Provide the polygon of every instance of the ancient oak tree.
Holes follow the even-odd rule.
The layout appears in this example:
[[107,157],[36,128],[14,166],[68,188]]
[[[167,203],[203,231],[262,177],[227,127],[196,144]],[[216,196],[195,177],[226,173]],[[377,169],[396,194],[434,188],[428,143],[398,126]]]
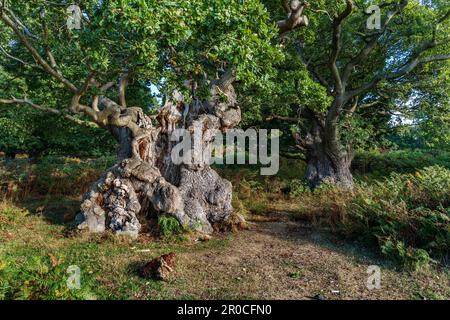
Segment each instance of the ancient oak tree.
[[[12,0],[0,9],[2,62],[10,73],[25,80],[24,88],[16,90],[16,95],[1,98],[0,104],[27,106],[80,124],[95,125],[108,130],[118,142],[117,163],[103,174],[84,196],[77,219],[78,228],[100,233],[107,230],[136,237],[146,219],[166,215],[174,217],[183,225],[208,233],[216,226],[227,222],[233,212],[231,203],[232,187],[230,182],[222,178],[205,162],[190,164],[175,164],[170,157],[176,142],[170,138],[175,129],[182,128],[192,133],[196,130],[203,131],[201,149],[207,149],[214,140],[215,133],[229,130],[238,126],[241,120],[241,112],[234,84],[264,86],[265,74],[273,72],[273,63],[279,60],[281,55],[276,45],[279,33],[305,25],[307,21],[303,14],[304,5],[295,0],[288,4],[289,14],[285,21],[271,22],[264,6],[258,1],[219,0],[215,1],[194,0],[190,1],[131,0],[117,1],[80,1],[79,28],[67,28],[67,19],[73,19],[65,5],[52,2]],[[144,98],[151,88],[157,88],[162,95],[162,107],[154,113],[154,107]]]
[[[371,12],[367,13],[368,5],[365,1],[344,0],[340,1],[316,1],[308,8],[309,26],[284,36],[284,50],[288,58],[279,69],[279,101],[272,102],[269,108],[270,118],[299,124],[295,137],[297,145],[305,154],[307,163],[306,178],[310,186],[314,188],[323,182],[334,183],[350,190],[354,185],[350,167],[354,154],[354,145],[357,138],[352,129],[352,119],[363,119],[366,123],[380,111],[393,113],[401,107],[406,108],[420,92],[411,85],[438,78],[450,58],[449,33],[450,12],[446,1],[431,1],[426,4],[420,1],[376,1],[370,3],[378,6],[380,24],[377,29],[367,23],[374,19]],[[285,107],[283,112],[275,113],[277,103]],[[406,98],[400,102],[400,90]],[[360,131],[368,129],[361,126]]]

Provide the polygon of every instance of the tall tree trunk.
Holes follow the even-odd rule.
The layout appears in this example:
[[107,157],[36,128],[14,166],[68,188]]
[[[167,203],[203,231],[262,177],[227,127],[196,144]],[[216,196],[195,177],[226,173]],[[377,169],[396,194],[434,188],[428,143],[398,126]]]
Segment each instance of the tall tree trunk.
[[345,149],[340,143],[335,121],[330,122],[322,119],[319,115],[311,111],[306,111],[305,116],[311,121],[312,127],[304,139],[298,136],[296,138],[298,144],[306,151],[307,169],[306,167],[305,177],[310,187],[313,189],[324,183],[328,183],[335,184],[344,189],[353,189],[353,178],[350,169],[351,162],[353,159],[353,154],[350,148]]
[[335,184],[344,189],[353,189],[353,178],[350,171],[351,159],[348,154],[349,153],[343,151],[336,154],[329,150],[326,143],[321,140],[323,139],[317,139],[317,141],[310,146],[307,151],[307,166],[305,176],[310,187],[314,189],[323,183],[328,183]]
[[[111,131],[119,141],[118,162],[99,179],[84,196],[81,211],[77,216],[78,228],[96,232],[102,232],[109,229],[118,234],[124,234],[136,237],[146,219],[163,214],[175,217],[182,225],[208,233],[213,231],[214,227],[227,222],[233,212],[232,203],[232,186],[230,182],[222,178],[212,169],[207,161],[177,164],[172,162],[171,153],[177,142],[171,142],[171,136],[176,127],[183,128],[194,134],[201,132],[201,151],[207,150],[214,141],[215,134],[219,131],[225,131],[239,124],[241,116],[231,78],[227,77],[213,81],[210,87],[212,100],[201,102],[196,99],[190,105],[185,105],[180,97],[169,100],[158,115],[159,126],[154,128],[150,118],[138,108],[126,108],[123,114],[131,117],[138,129],[114,128]],[[223,103],[223,93],[228,99]]]

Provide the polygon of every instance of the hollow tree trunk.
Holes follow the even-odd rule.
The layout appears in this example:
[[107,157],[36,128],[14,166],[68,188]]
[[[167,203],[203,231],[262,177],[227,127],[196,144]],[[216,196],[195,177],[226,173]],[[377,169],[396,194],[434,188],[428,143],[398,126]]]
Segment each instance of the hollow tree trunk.
[[[122,111],[121,117],[126,117],[134,122],[128,127],[115,127],[110,130],[119,141],[118,163],[106,171],[84,196],[80,212],[76,218],[79,229],[86,229],[92,232],[102,232],[109,229],[116,233],[137,237],[145,220],[163,214],[173,216],[183,225],[210,234],[215,226],[226,222],[234,211],[231,204],[232,196],[232,186],[230,182],[222,178],[204,161],[192,164],[173,164],[171,155],[176,143],[171,141],[171,136],[176,127],[183,128],[194,134],[201,132],[201,151],[208,150],[217,131],[224,131],[237,125],[241,119],[240,110],[236,103],[236,98],[230,77],[211,82],[210,88],[212,99],[203,103],[196,99],[189,105],[183,103],[181,96],[169,100],[158,115],[159,127],[154,127],[150,118],[138,108],[128,108]],[[225,94],[228,98],[225,103],[218,95]]]

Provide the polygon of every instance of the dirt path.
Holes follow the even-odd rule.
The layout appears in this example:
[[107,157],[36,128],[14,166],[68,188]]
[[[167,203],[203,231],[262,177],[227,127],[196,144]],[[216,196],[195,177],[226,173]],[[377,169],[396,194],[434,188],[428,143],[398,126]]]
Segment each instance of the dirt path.
[[[290,221],[253,222],[250,229],[235,234],[228,248],[198,252],[191,252],[179,255],[179,266],[174,279],[166,288],[173,296],[212,299],[218,298],[291,299],[309,299],[319,294],[328,299],[424,299],[449,298],[448,277],[444,271],[417,273],[400,272],[379,258],[362,254],[368,251],[358,247],[354,244],[345,244],[325,233],[318,233]],[[381,289],[368,290],[366,286],[368,276],[367,269],[369,265],[379,265],[381,269]]]

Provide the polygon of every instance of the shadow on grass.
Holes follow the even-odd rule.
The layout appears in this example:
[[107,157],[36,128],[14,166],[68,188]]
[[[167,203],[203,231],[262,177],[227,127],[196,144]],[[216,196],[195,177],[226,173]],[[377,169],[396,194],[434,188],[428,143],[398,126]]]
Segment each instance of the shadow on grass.
[[25,209],[32,215],[40,217],[48,224],[64,226],[65,228],[64,234],[68,235],[72,233],[75,227],[75,217],[79,210],[80,206],[81,200],[75,197],[56,195],[51,195],[47,196],[33,196],[20,201],[15,201],[13,202],[17,207]]
[[264,234],[272,236],[296,245],[307,244],[311,244],[342,255],[354,260],[355,262],[366,265],[377,265],[383,268],[393,271],[400,271],[399,267],[396,263],[381,255],[375,247],[363,241],[346,239],[334,233],[328,229],[315,226],[307,222],[292,221],[288,218],[275,222],[259,222],[255,231]]
[[143,269],[146,264],[149,261],[145,261],[141,259],[140,260],[129,263],[126,269],[127,274],[131,276],[140,278],[141,279],[145,279],[144,275],[143,274]]

